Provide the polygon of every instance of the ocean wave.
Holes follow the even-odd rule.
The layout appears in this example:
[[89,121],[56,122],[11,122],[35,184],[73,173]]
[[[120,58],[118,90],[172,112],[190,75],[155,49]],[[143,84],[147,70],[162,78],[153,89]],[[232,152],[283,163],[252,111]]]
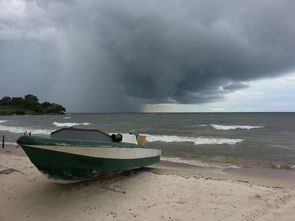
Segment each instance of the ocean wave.
[[238,166],[229,164],[220,165],[212,163],[207,163],[202,161],[196,160],[188,160],[176,157],[162,157],[161,155],[161,160],[164,161],[172,162],[177,163],[181,163],[185,164],[190,165],[201,167],[212,168],[219,168],[223,169],[228,168],[239,168]]
[[[161,160],[164,161],[172,162],[177,163],[182,163],[195,166],[204,167],[212,167],[209,164],[201,161],[193,160],[186,160],[181,158],[175,157],[165,157],[161,156]],[[220,166],[216,166],[219,168],[219,167],[221,168]]]
[[148,142],[190,142],[195,144],[196,145],[211,144],[209,145],[218,144],[226,144],[233,145],[237,143],[239,143],[243,141],[243,139],[239,139],[219,138],[215,138],[197,137],[199,138],[192,137],[178,136],[158,135],[153,135],[145,134],[147,143]]
[[196,126],[205,127],[210,125],[208,125],[204,124],[200,124]]
[[214,129],[221,130],[230,130],[241,129],[245,129],[249,130],[252,129],[263,128],[263,126],[255,126],[239,125],[223,125],[211,124],[211,125]]
[[43,135],[48,135],[52,132],[51,131],[44,129],[37,129],[21,127],[16,127],[0,125],[0,131],[6,131],[11,133],[22,134],[26,131],[29,132],[31,132],[34,136],[34,134]]
[[89,123],[74,123],[70,122],[64,123],[56,122],[51,123],[57,127],[66,127],[81,126],[79,125],[86,126],[91,124]]
[[10,146],[17,146],[17,143],[13,142],[9,142],[5,141],[5,145]]
[[286,163],[271,163],[270,166],[271,168],[280,169],[291,170],[295,170],[295,165],[290,164]]
[[7,120],[0,120],[0,131],[6,131],[11,133],[22,134],[26,132],[31,132],[31,134],[46,135],[48,135],[52,132],[46,129],[38,129],[22,127],[17,127],[1,125],[1,123],[7,122]]

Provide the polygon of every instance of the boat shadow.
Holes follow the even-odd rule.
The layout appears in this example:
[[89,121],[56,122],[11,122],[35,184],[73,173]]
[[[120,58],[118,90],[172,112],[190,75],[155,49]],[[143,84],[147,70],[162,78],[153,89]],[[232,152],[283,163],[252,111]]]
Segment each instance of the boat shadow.
[[[108,173],[100,176],[95,179],[88,180],[77,182],[64,184],[62,183],[49,182],[47,183],[45,188],[51,188],[55,189],[56,193],[59,195],[60,193],[64,193],[64,191],[68,192],[86,189],[89,188],[101,188],[107,190],[112,190],[109,186],[117,182],[124,182],[129,179],[133,177],[135,177],[145,172],[153,172],[154,168],[144,167],[140,168],[131,170],[116,172]],[[116,191],[119,192],[121,191]]]
[[94,179],[86,180],[77,182],[69,183],[59,183],[51,182],[51,185],[56,185],[57,188],[63,188],[76,187],[80,188],[81,186],[96,185],[100,185],[119,180],[123,180],[129,178],[133,176],[136,176],[144,172],[151,172],[156,169],[154,169],[149,167],[142,167],[144,168],[140,168],[129,170],[116,172],[112,172],[101,175],[98,177]]

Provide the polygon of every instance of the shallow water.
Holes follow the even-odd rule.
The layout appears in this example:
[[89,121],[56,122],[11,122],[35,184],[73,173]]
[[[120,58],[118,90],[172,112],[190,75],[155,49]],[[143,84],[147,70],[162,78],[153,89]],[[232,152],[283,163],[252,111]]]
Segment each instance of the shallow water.
[[34,135],[48,137],[52,131],[64,127],[72,126],[84,128],[95,128],[103,130],[107,132],[117,132],[128,133],[129,130],[134,129],[143,134],[147,135],[147,140],[150,144],[162,147],[164,159],[172,161],[183,162],[195,165],[222,167],[273,167],[287,169],[292,169],[295,165],[295,113],[144,113],[138,113],[136,114],[78,114],[35,116],[0,116],[0,135],[5,135],[7,144],[13,145],[18,137],[24,133],[24,131],[30,132]]

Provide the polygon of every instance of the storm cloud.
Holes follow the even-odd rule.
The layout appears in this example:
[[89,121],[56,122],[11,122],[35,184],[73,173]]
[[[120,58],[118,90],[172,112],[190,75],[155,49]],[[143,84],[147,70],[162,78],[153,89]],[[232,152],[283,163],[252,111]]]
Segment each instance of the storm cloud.
[[198,104],[218,101],[224,98],[225,94],[247,87],[247,81],[268,77],[274,77],[286,74],[295,70],[295,13],[295,2],[291,0],[218,0],[131,0],[121,1],[117,0],[51,1],[42,1],[0,0],[0,66],[1,82],[0,95],[22,95],[26,93],[33,93],[43,98],[62,103],[71,111],[99,112],[118,111],[141,111],[145,104],[177,103],[186,104]]

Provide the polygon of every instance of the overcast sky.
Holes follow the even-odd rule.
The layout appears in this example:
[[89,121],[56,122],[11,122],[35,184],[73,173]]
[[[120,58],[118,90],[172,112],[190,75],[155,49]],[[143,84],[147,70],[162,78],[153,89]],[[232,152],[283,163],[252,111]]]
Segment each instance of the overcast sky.
[[69,112],[111,112],[134,111],[289,111],[295,111],[295,42],[295,0],[128,0],[0,0],[0,96],[21,96],[31,93],[39,97],[41,101],[47,100],[63,104]]

